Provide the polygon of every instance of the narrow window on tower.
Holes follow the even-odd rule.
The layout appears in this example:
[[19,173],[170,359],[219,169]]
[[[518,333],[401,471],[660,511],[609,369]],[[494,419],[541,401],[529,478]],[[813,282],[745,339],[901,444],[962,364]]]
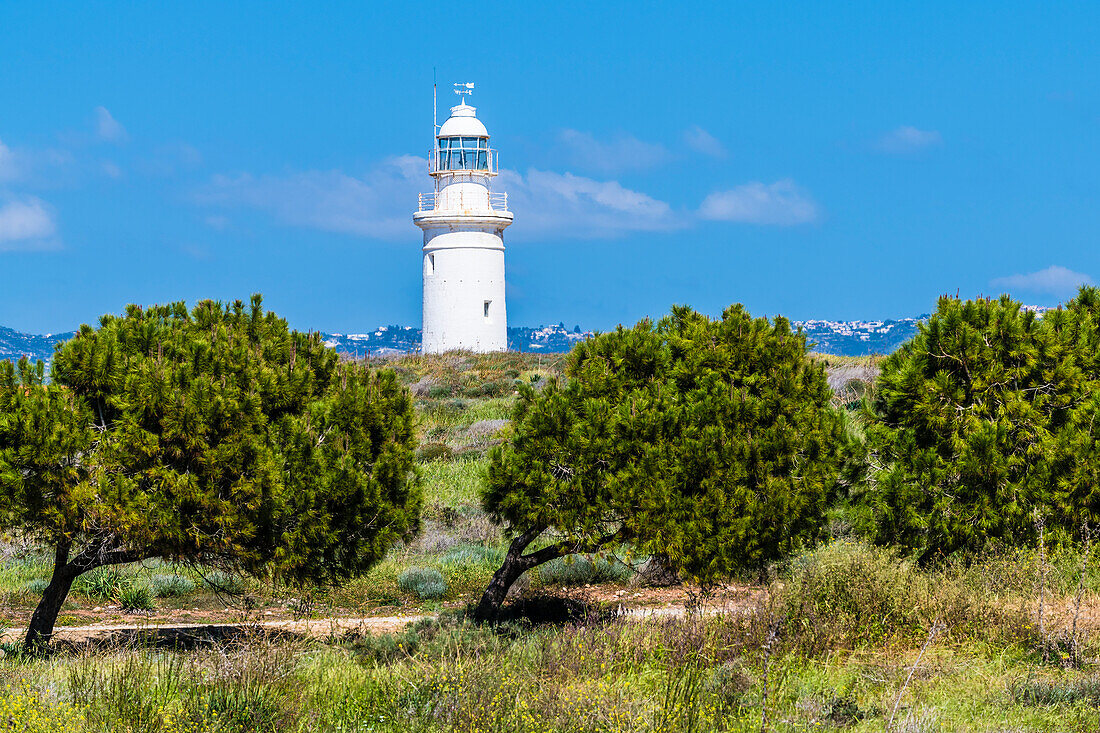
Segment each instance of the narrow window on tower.
[[483,306],[483,315],[486,320],[490,318],[490,308],[492,301],[490,300],[485,300]]
[[435,254],[427,254],[425,258],[425,275],[434,275],[435,265]]

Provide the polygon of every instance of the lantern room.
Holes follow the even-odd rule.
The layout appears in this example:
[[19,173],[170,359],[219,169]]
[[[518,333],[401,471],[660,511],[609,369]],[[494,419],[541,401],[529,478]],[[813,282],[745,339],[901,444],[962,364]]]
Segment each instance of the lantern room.
[[489,136],[485,127],[476,117],[476,108],[463,103],[451,108],[451,115],[440,127],[436,137],[437,142],[436,147],[429,155],[429,170],[432,175],[457,174],[488,175],[492,176],[497,174],[496,151],[489,148]]

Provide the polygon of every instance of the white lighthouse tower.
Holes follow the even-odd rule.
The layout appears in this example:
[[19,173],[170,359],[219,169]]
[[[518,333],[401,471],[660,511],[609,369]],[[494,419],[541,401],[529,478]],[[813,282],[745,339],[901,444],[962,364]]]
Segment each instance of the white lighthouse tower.
[[513,222],[513,214],[507,210],[506,194],[491,192],[490,182],[498,173],[497,152],[489,147],[488,129],[476,118],[476,109],[466,103],[465,96],[473,90],[473,83],[455,84],[460,101],[437,131],[435,145],[429,156],[429,172],[435,181],[434,193],[422,194],[412,221],[423,230],[423,353],[437,353],[459,349],[481,352],[507,351],[503,230]]

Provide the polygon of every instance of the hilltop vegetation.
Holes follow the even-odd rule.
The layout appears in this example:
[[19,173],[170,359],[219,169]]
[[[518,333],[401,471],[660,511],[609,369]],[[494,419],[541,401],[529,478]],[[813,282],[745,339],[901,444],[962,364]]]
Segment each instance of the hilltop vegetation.
[[[977,371],[935,369],[928,355],[950,360],[1002,338],[994,325],[1025,317],[1007,303],[956,304],[980,314],[961,351],[926,336],[892,359],[813,356],[833,390],[824,399],[852,440],[843,481],[819,519],[818,534],[711,584],[681,583],[655,589],[651,583],[677,583],[665,561],[639,542],[544,563],[524,574],[512,589],[514,620],[495,626],[472,625],[463,615],[505,560],[513,527],[494,525],[483,499],[494,457],[515,446],[517,404],[548,398],[578,376],[563,356],[516,354],[376,357],[366,366],[387,369],[411,392],[424,506],[420,535],[400,543],[367,573],[335,588],[296,588],[270,580],[219,575],[210,567],[153,561],[88,574],[75,586],[60,623],[144,618],[151,622],[440,613],[391,636],[335,630],[327,640],[274,637],[259,633],[194,651],[110,648],[26,660],[13,653],[0,662],[0,713],[25,730],[123,731],[352,731],[641,731],[722,730],[987,731],[1096,730],[1100,685],[1093,665],[1100,608],[1100,577],[1090,533],[1056,532],[1059,520],[1038,501],[1020,512],[1047,522],[983,546],[925,555],[930,533],[911,528],[918,541],[895,546],[875,502],[892,502],[890,488],[922,475],[908,456],[929,456],[970,469],[968,437],[982,435],[974,426],[947,431],[919,427],[947,397],[957,399],[943,414],[966,414],[1018,436],[1035,420],[1034,391],[1025,381],[1003,394],[987,387],[1004,381]],[[12,535],[0,577],[2,613],[19,624],[40,593],[49,562],[41,547]],[[1078,384],[1076,410],[1087,404],[1091,322],[1088,299],[1069,340],[1029,346],[1054,356],[1056,343],[1080,345],[1060,352],[1065,384]],[[1066,441],[1059,467],[1088,465],[1090,451],[1078,451],[1086,432]],[[946,302],[928,332],[962,334],[953,302]],[[923,515],[933,518],[955,486],[929,483]],[[905,452],[896,431],[920,431],[920,450]],[[628,613],[654,605],[664,612],[651,618]],[[1041,376],[1051,371],[1041,359],[1027,358]],[[956,468],[932,475],[953,478]]]

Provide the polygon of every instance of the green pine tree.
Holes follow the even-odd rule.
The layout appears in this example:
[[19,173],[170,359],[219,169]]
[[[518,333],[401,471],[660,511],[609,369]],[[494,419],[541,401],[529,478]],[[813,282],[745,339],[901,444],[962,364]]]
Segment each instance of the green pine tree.
[[976,552],[995,544],[1028,544],[1034,541],[1038,516],[1061,539],[1071,538],[1086,521],[1095,523],[1100,504],[1096,481],[1100,472],[1100,449],[1096,437],[1100,414],[1100,291],[1085,287],[1074,301],[1040,318],[1007,297],[967,301],[942,297],[936,311],[913,338],[884,362],[867,434],[874,472],[861,501],[865,525],[879,542],[908,547],[925,560],[959,551]]
[[294,332],[254,297],[250,306],[203,301],[190,312],[182,303],[144,308],[130,306],[123,317],[103,316],[98,328],[84,326],[72,340],[58,347],[48,384],[41,364],[0,362],[0,528],[38,538],[54,549],[53,577],[32,617],[25,643],[30,649],[47,643],[74,578],[96,567],[156,557],[215,565],[253,575],[274,574],[290,582],[335,583],[362,573],[382,558],[390,545],[418,529],[421,494],[414,458],[414,419],[411,399],[390,371],[376,372],[345,362],[316,335]]
[[646,321],[580,343],[570,356],[564,384],[552,382],[540,393],[525,389],[515,411],[512,440],[492,454],[483,505],[494,520],[506,525],[514,538],[502,566],[493,577],[475,612],[480,619],[495,619],[511,584],[523,573],[554,558],[629,543],[636,553],[663,555],[673,567],[705,583],[739,570],[757,568],[818,536],[839,478],[845,434],[842,420],[832,408],[823,369],[807,360],[805,338],[784,319],[754,319],[738,304],[715,321],[681,306],[657,324]]

